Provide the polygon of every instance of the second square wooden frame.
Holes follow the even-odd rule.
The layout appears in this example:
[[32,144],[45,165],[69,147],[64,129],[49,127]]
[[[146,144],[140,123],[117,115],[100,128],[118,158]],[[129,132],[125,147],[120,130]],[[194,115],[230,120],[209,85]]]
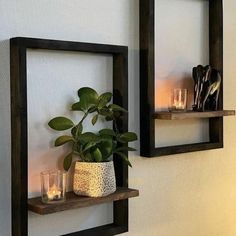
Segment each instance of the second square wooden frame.
[[[155,0],[140,0],[140,80],[140,152],[141,156],[149,157],[153,157],[174,154],[219,148],[223,148],[223,118],[219,117],[209,118],[209,142],[204,142],[156,148],[155,145],[155,106],[154,102],[155,96],[155,48]],[[223,110],[223,32],[223,0],[209,0],[209,51],[210,65],[221,72],[222,80],[219,102],[219,109]]]

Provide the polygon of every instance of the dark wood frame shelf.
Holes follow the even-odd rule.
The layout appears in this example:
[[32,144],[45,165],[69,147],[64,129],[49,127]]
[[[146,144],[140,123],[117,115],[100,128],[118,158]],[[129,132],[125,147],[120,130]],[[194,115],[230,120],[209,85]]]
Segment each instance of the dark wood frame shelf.
[[[85,52],[99,54],[107,54],[113,56],[113,102],[127,109],[128,109],[128,47],[124,46],[85,43],[66,41],[53,40],[17,37],[10,40],[11,87],[11,120],[12,136],[11,140],[12,146],[12,236],[24,236],[28,235],[28,162],[27,111],[27,49],[39,49],[65,51],[80,52]],[[118,200],[113,202],[113,223],[77,232],[66,234],[66,236],[109,236],[123,233],[128,231],[128,197],[120,197],[115,195],[113,200]],[[117,187],[121,187],[128,192],[128,167],[120,158],[114,158],[114,162],[116,177]],[[128,116],[126,113],[118,122],[118,129],[122,132],[128,131]],[[93,206],[93,201],[87,199],[87,206],[90,202]],[[101,199],[100,201],[106,201]]]
[[211,111],[197,112],[193,111],[179,112],[173,112],[165,111],[155,112],[153,116],[154,119],[171,120],[179,120],[188,119],[207,118],[219,117],[228,116],[233,116],[235,115],[235,111],[233,110],[224,110],[220,111]]
[[[202,113],[198,112],[194,113],[183,113],[183,114],[155,112],[155,103],[154,99],[155,95],[155,54],[155,34],[155,0],[140,0],[140,69],[140,149],[141,155],[147,157],[153,157],[180,153],[212,149],[219,148],[223,148],[223,115],[227,115],[223,110],[223,32],[223,4],[222,0],[209,0],[209,51],[210,65],[219,71],[222,77],[221,91],[219,97],[219,111],[212,113]],[[158,148],[155,147],[155,119],[181,119],[185,117],[186,118],[209,118],[209,142],[203,143],[186,144],[175,146],[170,146]]]
[[48,204],[43,204],[41,198],[42,197],[39,197],[28,199],[28,209],[38,214],[44,215],[67,210],[85,207],[104,203],[118,201],[123,200],[134,197],[137,197],[139,194],[138,190],[121,187],[118,187],[115,193],[111,194],[107,196],[94,198],[90,197],[86,197],[80,196],[77,195],[72,192],[67,192],[66,194],[66,198],[65,202],[60,203]]

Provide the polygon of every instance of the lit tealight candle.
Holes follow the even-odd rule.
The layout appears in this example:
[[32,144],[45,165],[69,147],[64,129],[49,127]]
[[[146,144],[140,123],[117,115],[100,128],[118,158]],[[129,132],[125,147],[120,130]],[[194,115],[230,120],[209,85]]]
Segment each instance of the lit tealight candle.
[[55,184],[49,189],[51,190],[47,191],[47,196],[49,200],[60,200],[61,198],[61,192],[57,187]]
[[184,109],[185,107],[183,102],[174,100],[174,104],[172,105],[176,108],[174,109]]
[[67,173],[63,171],[57,170],[47,170],[49,171],[44,171],[40,173],[41,179],[41,190],[42,202],[47,204],[50,203],[57,203],[65,201],[66,181],[66,179]]
[[187,89],[174,89],[173,92],[172,97],[171,95],[169,110],[172,111],[184,111],[186,110],[187,100]]

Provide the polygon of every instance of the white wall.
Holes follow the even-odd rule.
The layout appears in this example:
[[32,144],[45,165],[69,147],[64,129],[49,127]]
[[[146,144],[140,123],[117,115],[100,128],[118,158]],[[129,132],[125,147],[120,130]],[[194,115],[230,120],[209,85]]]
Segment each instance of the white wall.
[[[235,168],[236,164],[235,154],[236,149],[234,145],[236,132],[235,118],[225,118],[224,126],[225,148],[221,150],[215,150],[148,159],[139,157],[138,153],[130,155],[133,166],[129,173],[131,186],[140,190],[140,197],[130,200],[130,211],[129,215],[130,231],[123,235],[141,236],[145,235],[156,236],[186,236],[193,235],[200,236],[217,235],[232,236],[236,235],[235,219],[236,215],[236,192],[235,188],[236,176]],[[42,1],[30,0],[0,0],[0,119],[0,236],[10,236],[10,131],[9,38],[19,36],[47,38],[78,41],[127,45],[129,46],[129,125],[132,130],[139,132],[139,105],[137,101],[139,96],[138,80],[139,76],[138,39],[138,0],[72,0],[68,1],[62,0]],[[224,31],[224,103],[226,109],[236,108],[236,104],[234,76],[236,71],[234,64],[236,57],[236,48],[235,44],[236,38],[236,19],[235,15],[236,5],[235,0],[226,0],[225,4]],[[63,225],[69,225],[69,216],[75,216],[73,211],[63,212],[64,220],[58,222],[56,220],[49,224],[42,223],[45,235],[51,233],[50,225]],[[83,226],[78,220],[79,227],[85,227],[99,222],[91,217],[97,209],[93,208],[80,212],[85,221]],[[35,236],[39,235],[37,227],[38,222],[36,220],[31,229]],[[36,60],[38,55],[32,55],[32,60]],[[137,142],[136,147],[140,148]],[[37,69],[33,69],[35,74]]]

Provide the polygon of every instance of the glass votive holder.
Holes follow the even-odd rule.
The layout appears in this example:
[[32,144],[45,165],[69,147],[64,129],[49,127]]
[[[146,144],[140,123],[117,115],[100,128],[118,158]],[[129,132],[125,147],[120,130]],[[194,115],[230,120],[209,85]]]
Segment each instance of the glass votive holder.
[[177,88],[173,90],[173,93],[170,100],[169,110],[171,111],[182,112],[187,110],[187,89],[181,89]]
[[41,190],[42,202],[45,203],[57,203],[65,201],[66,183],[67,174],[65,171],[55,170],[48,170],[50,171],[45,171],[40,173],[41,179]]

